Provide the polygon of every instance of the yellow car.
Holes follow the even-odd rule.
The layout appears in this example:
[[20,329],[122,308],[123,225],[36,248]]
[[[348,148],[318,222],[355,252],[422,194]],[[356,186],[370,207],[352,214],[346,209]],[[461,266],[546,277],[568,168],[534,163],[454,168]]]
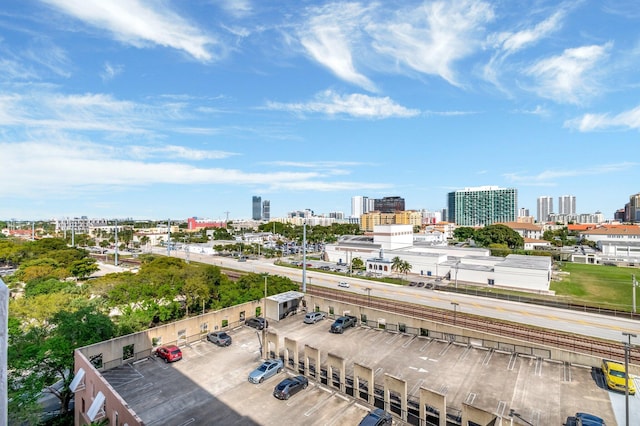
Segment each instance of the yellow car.
[[[625,392],[626,387],[625,383],[626,379],[625,365],[613,361],[604,359],[602,362],[602,370],[604,374],[607,386],[610,389],[618,391]],[[628,377],[629,393],[630,395],[634,395],[636,391],[635,385],[633,379]]]

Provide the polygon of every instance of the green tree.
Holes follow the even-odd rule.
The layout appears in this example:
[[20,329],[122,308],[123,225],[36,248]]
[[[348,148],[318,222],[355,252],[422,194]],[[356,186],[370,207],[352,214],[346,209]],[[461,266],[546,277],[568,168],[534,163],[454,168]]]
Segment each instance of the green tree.
[[[8,368],[12,373],[8,379],[9,399],[9,413],[17,412],[24,416],[24,406],[35,408],[33,402],[37,400],[43,390],[56,396],[60,401],[62,416],[69,411],[69,403],[73,395],[69,387],[73,378],[74,364],[74,350],[79,347],[113,338],[115,329],[109,317],[97,311],[93,306],[87,305],[75,311],[59,311],[51,317],[48,325],[22,329],[14,324],[9,333]],[[22,421],[22,419],[11,419],[15,421]],[[60,382],[60,386],[52,386]]]
[[71,265],[69,271],[73,277],[82,279],[87,277],[100,269],[95,259],[93,258],[87,257],[82,259],[74,261]]
[[356,257],[352,259],[351,265],[353,270],[360,270],[364,269],[364,264],[361,258]]
[[524,248],[524,241],[521,235],[512,229],[502,224],[496,224],[492,225],[489,225],[475,232],[475,236],[474,239],[477,244],[482,247],[488,247],[492,244],[503,244],[512,249]]
[[468,227],[459,227],[454,230],[453,235],[456,240],[461,241],[466,241],[470,239],[474,239],[475,237],[475,232],[474,228]]
[[392,259],[392,261],[391,270],[400,273],[403,263],[403,261],[400,257],[396,256]]

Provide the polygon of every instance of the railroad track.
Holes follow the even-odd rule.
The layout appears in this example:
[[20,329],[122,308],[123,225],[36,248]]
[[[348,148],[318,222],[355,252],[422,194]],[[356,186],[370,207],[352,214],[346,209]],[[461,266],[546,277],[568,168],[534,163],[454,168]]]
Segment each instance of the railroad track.
[[[624,361],[624,344],[612,342],[546,329],[542,329],[458,312],[455,316],[451,311],[412,303],[378,298],[369,298],[368,296],[307,285],[307,293],[317,296],[391,312],[427,320],[454,325],[468,329],[519,340],[609,359]],[[632,347],[629,354],[629,361],[634,364],[640,364],[640,348]]]

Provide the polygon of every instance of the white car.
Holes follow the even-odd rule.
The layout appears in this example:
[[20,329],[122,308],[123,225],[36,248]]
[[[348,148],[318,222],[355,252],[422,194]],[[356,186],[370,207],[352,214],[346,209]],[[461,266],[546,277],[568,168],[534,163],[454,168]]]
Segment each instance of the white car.
[[349,283],[347,282],[339,282],[338,285],[339,287],[348,288],[350,287]]

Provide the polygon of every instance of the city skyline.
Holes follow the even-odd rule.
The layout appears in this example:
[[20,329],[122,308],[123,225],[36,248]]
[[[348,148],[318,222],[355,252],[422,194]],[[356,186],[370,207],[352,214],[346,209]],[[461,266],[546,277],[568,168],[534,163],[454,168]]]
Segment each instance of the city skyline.
[[636,152],[640,117],[639,87],[636,70],[640,64],[640,11],[633,1],[528,1],[516,3],[472,0],[383,2],[262,2],[242,0],[196,3],[189,2],[37,0],[24,2],[10,0],[0,15],[0,181],[0,220],[75,217],[128,217],[139,219],[206,217],[213,220],[252,217],[251,196],[258,195],[269,202],[270,217],[284,217],[288,212],[309,209],[319,214],[341,212],[350,215],[352,196],[405,198],[406,209],[440,211],[447,206],[447,193],[469,187],[490,186],[518,189],[518,207],[535,212],[539,196],[572,194],[577,201],[577,213],[602,212],[608,220],[639,191],[640,163],[624,153]]

